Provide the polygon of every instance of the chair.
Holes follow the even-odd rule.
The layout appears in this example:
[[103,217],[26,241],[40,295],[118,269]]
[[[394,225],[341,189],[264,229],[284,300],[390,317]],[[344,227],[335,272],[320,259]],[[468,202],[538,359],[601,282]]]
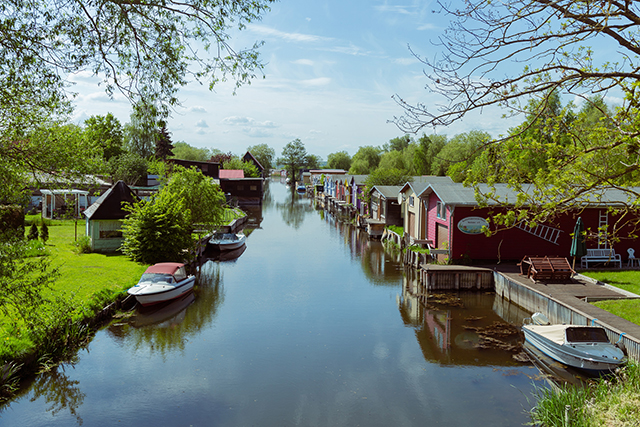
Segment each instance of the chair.
[[628,254],[628,258],[627,267],[636,267],[634,266],[640,267],[640,260],[639,258],[635,258],[635,250],[632,248],[628,248],[630,249],[627,249]]

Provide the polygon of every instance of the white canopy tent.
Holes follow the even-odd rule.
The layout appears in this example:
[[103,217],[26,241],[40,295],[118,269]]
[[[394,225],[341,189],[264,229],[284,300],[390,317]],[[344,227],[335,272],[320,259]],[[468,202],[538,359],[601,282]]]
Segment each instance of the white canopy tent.
[[42,216],[45,218],[53,219],[57,217],[61,217],[63,213],[67,212],[69,196],[73,196],[74,203],[73,210],[74,208],[73,216],[77,218],[80,216],[81,212],[89,206],[88,199],[89,192],[87,191],[75,189],[56,189],[54,190],[42,189],[41,192],[43,196],[42,207]]

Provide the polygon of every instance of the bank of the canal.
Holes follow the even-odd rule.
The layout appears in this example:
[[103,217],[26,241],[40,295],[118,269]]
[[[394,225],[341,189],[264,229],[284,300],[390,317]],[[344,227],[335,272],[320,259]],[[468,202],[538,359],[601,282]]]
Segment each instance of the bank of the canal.
[[518,324],[528,314],[491,292],[460,293],[451,298],[418,300],[407,291],[414,280],[393,257],[385,253],[380,242],[370,241],[365,234],[334,219],[280,183],[271,182],[261,211],[252,213],[251,223],[255,228],[248,238],[246,250],[235,260],[206,262],[203,266],[194,295],[173,304],[142,312],[101,330],[75,361],[37,378],[0,412],[1,426],[72,426],[76,425],[195,426],[293,425],[442,426],[513,426],[528,423],[535,384],[543,386],[535,367],[515,360],[509,352],[478,346],[480,328],[498,323]]

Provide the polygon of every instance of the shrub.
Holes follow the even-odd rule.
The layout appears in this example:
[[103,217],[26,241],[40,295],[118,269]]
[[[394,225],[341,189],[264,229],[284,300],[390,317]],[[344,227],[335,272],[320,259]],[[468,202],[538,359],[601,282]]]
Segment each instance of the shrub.
[[43,222],[40,232],[40,238],[43,242],[44,244],[49,238],[49,231],[46,222]]
[[31,225],[31,226],[29,230],[28,237],[27,235],[28,240],[37,240],[39,232],[38,233],[38,228],[35,222]]
[[76,253],[80,254],[85,253],[91,253],[91,242],[89,237],[87,236],[83,236],[74,242],[75,249]]

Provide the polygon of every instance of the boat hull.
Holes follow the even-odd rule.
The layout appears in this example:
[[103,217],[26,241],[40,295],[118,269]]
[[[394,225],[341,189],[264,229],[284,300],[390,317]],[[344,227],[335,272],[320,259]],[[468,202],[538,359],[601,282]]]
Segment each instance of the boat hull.
[[[546,355],[551,358],[565,365],[587,371],[591,373],[600,373],[609,372],[624,364],[626,360],[623,354],[617,347],[610,343],[592,343],[580,345],[573,345],[559,344],[547,338],[540,333],[544,331],[544,326],[528,325],[522,327],[525,336],[525,340]],[[597,356],[595,352],[609,355],[609,357]],[[621,356],[616,359],[612,357]]]
[[209,244],[212,248],[222,251],[230,251],[238,249],[245,245],[246,237],[244,234],[237,234],[235,239],[225,239],[227,238],[218,239],[214,238],[210,239]]
[[133,295],[142,306],[147,306],[176,299],[186,294],[192,290],[195,283],[195,276],[190,276],[175,285],[167,284],[148,284],[150,285],[139,284],[131,288],[127,291],[129,295]]

